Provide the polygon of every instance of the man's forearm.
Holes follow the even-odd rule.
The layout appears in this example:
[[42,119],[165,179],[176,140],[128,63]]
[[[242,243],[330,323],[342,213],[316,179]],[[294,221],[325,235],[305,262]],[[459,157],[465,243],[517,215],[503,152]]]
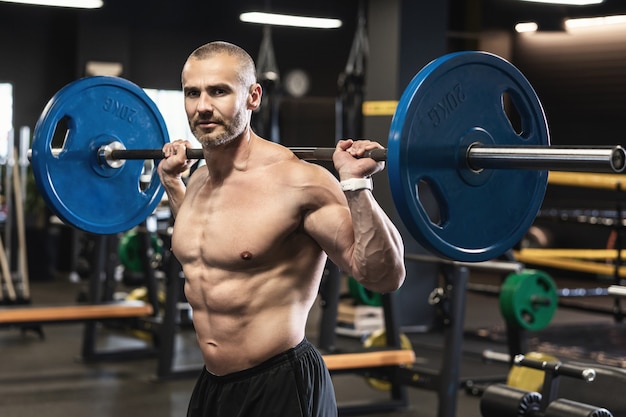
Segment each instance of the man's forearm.
[[396,290],[402,283],[405,277],[404,256],[404,247],[401,235],[383,210],[375,200],[370,191],[366,190],[347,191],[346,195],[351,213],[355,237],[355,243],[352,260],[353,272],[354,277],[368,289],[379,292],[388,292]]
[[173,178],[169,178],[162,175],[161,180],[164,187],[165,191],[167,195],[171,213],[174,218],[175,218],[182,203],[185,195],[186,187],[181,177]]

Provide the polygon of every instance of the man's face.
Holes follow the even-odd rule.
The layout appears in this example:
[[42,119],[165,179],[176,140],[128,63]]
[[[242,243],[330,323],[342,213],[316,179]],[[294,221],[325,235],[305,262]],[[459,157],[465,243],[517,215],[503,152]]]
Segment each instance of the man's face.
[[203,146],[214,147],[231,141],[243,133],[249,121],[250,112],[247,105],[249,86],[241,86],[237,73],[239,66],[235,58],[226,54],[218,54],[206,59],[200,60],[192,58],[188,60],[183,69],[182,76],[185,108],[191,130],[194,135]]

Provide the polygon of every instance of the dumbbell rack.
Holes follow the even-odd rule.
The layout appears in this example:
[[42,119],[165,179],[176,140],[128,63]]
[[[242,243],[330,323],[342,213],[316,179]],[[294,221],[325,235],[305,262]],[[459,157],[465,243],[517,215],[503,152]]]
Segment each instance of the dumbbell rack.
[[581,417],[585,416],[604,417],[612,417],[612,413],[604,408],[578,402],[567,399],[557,398],[560,377],[565,376],[579,379],[589,382],[594,382],[596,375],[596,370],[575,365],[565,364],[558,361],[539,361],[526,358],[522,355],[517,355],[513,361],[513,366],[522,366],[544,371],[544,379],[541,393],[527,391],[501,384],[495,384],[488,387],[482,395],[480,405],[482,417],[513,417],[522,415],[530,417],[555,417],[562,416]]

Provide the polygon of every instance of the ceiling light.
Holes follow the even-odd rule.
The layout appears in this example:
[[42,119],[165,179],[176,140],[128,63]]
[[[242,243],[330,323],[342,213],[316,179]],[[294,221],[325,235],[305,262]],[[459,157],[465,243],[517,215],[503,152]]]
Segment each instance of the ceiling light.
[[279,14],[259,12],[248,12],[240,14],[240,20],[244,22],[275,25],[314,28],[324,28],[328,29],[341,27],[342,21],[338,19],[309,17]]
[[528,2],[545,3],[549,4],[570,5],[582,6],[600,4],[605,0],[521,0]]
[[56,7],[77,8],[94,9],[103,7],[103,0],[0,0],[0,1],[5,2],[31,5],[50,6]]
[[626,15],[615,15],[613,16],[609,16],[586,18],[579,18],[569,19],[565,21],[565,26],[568,30],[587,27],[602,26],[616,24],[626,24]]
[[515,25],[515,28],[516,32],[521,33],[536,32],[538,29],[538,24],[534,22],[523,22]]

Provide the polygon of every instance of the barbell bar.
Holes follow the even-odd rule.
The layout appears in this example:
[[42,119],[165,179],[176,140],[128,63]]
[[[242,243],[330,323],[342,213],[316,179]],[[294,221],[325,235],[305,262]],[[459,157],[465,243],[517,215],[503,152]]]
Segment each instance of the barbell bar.
[[[502,58],[489,53],[465,51],[446,55],[436,59],[419,71],[402,94],[392,120],[386,149],[374,150],[367,156],[387,162],[391,192],[399,216],[413,237],[434,254],[459,261],[478,262],[495,258],[518,243],[532,223],[541,205],[547,185],[547,170],[622,172],[626,165],[626,154],[622,146],[600,147],[550,147],[549,131],[542,106],[533,88],[519,70]],[[65,86],[48,103],[36,125],[30,157],[37,186],[52,211],[64,221],[84,231],[102,234],[120,233],[137,225],[152,213],[161,200],[164,191],[155,169],[147,182],[143,181],[144,159],[163,159],[162,148],[169,140],[166,124],[156,106],[143,90],[128,80],[112,77],[87,77]],[[333,148],[290,148],[299,158],[310,160],[332,160]],[[58,130],[63,121],[67,127],[62,146],[58,146]],[[202,159],[202,149],[188,149],[188,159]],[[511,106],[516,116],[509,115]]]
[[[619,173],[623,172],[626,167],[626,151],[620,146],[591,148],[587,147],[581,148],[550,146],[552,147],[503,147],[487,146],[477,143],[466,147],[466,162],[468,167],[473,170],[492,169],[522,169],[583,171]],[[129,150],[112,147],[107,147],[98,152],[100,160],[115,166],[117,162],[124,160],[158,160],[164,157],[162,150],[158,149],[143,149]],[[300,159],[315,161],[331,161],[335,148],[326,147],[290,147],[289,149]],[[371,158],[377,161],[387,161],[387,149],[379,149],[364,153],[363,157]],[[186,152],[187,159],[194,160],[203,158],[203,150],[188,148]]]
[[[487,146],[477,143],[466,147],[466,162],[468,167],[473,170],[492,169],[512,169],[557,170],[593,172],[622,173],[626,167],[626,151],[622,146],[602,147],[570,147],[562,146],[540,147],[503,147]],[[162,159],[164,155],[161,149],[125,149],[120,142],[102,146],[97,152],[100,163],[105,163],[112,167],[119,167],[122,160],[157,160]],[[331,161],[336,148],[324,147],[288,147],[298,158],[311,161]],[[387,161],[387,149],[376,149],[367,152],[362,156],[379,161]],[[189,160],[203,159],[203,149],[188,148],[185,153]],[[57,156],[62,150],[57,148],[52,153]]]

